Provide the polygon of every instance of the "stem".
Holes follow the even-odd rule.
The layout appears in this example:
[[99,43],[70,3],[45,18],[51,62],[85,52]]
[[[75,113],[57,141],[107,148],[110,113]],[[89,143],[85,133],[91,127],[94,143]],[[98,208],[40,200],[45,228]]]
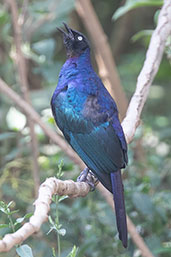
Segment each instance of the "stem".
[[58,248],[58,257],[62,256],[61,255],[60,244],[60,238],[59,234],[57,234],[57,238]]
[[10,215],[7,215],[10,222],[11,230],[12,228],[13,234],[15,232],[15,228],[12,220]]
[[[56,223],[58,227],[59,225],[59,216],[58,205],[58,201],[59,197],[57,194],[55,198],[56,208]],[[57,233],[57,238],[58,252],[58,257],[61,257],[61,253],[60,240],[60,236],[58,232]]]

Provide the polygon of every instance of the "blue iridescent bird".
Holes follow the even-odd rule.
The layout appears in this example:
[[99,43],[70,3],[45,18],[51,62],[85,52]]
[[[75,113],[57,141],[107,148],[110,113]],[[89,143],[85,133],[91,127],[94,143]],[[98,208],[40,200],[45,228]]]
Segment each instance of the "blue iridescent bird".
[[120,239],[124,247],[127,247],[127,227],[123,187],[121,173],[121,169],[125,167],[128,161],[127,154],[127,146],[122,128],[119,120],[117,107],[115,102],[93,69],[91,64],[89,43],[86,37],[81,33],[72,29],[66,24],[64,24],[66,31],[59,28],[58,29],[63,35],[63,39],[67,55],[67,59],[60,72],[58,84],[52,97],[51,104],[53,114],[57,125],[63,133],[68,142],[81,158],[87,166],[87,170],[91,170],[103,185],[113,194],[115,206],[117,226]]

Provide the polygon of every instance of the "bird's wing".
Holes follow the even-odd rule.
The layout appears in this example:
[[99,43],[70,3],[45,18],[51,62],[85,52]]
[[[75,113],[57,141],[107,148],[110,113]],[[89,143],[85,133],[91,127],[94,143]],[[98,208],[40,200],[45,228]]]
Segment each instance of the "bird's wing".
[[[118,119],[116,105],[115,103],[109,94],[105,89],[100,90],[100,94],[96,89],[96,94],[82,90],[77,91],[74,82],[67,84],[67,91],[66,98],[63,98],[66,92],[62,89],[62,93],[57,100],[54,96],[52,103],[52,108],[55,119],[59,127],[63,132],[66,139],[86,164],[98,177],[101,182],[111,191],[110,173],[124,167],[127,161],[126,144],[124,140],[124,135]],[[88,85],[83,87],[89,90]]]
[[[106,124],[100,125],[99,125],[91,130],[92,131],[87,133],[85,132],[81,133],[69,132],[70,142],[74,149],[75,145],[76,145],[82,149],[87,156],[92,159],[93,162],[98,168],[101,172],[109,173],[121,168],[125,166],[124,156],[122,148],[119,140],[112,126],[109,122],[104,123]],[[80,157],[84,159],[84,155]]]
[[119,237],[125,247],[127,247],[127,234],[126,213],[125,208],[123,187],[120,168],[124,167],[127,162],[127,153],[126,144],[123,132],[117,116],[117,110],[110,107],[110,111],[106,108],[100,106],[97,96],[89,96],[86,101],[83,108],[82,113],[88,127],[87,131],[85,131],[85,126],[81,133],[70,131],[68,139],[71,145],[81,158],[86,164],[95,174],[103,185],[113,194],[115,206],[116,214],[117,227],[119,232]]
[[110,191],[112,192],[112,188],[110,176],[110,173],[116,171],[121,168],[125,166],[124,157],[120,142],[113,129],[112,126],[106,123],[106,125],[94,128],[91,132],[87,133],[75,133],[64,129],[64,135],[70,144],[73,148],[78,154],[85,163],[89,169],[91,169],[99,179],[104,186]]
[[[116,164],[117,168],[122,168],[126,165],[128,161],[127,154],[127,145],[121,124],[120,124],[118,116],[118,111],[116,105],[114,101],[104,86],[99,89],[100,93],[97,91],[96,95],[88,95],[82,109],[81,113],[83,117],[83,120],[87,122],[90,129],[90,124],[93,124],[93,128],[89,136],[97,139],[99,146],[102,145],[106,152],[110,157],[115,159],[114,163]],[[117,157],[115,158],[113,157],[113,153]]]
[[125,167],[126,162],[125,159],[125,153],[120,139],[116,132],[117,130],[120,134],[119,128],[122,129],[121,126],[115,129],[113,123],[114,119],[112,115],[117,114],[115,109],[108,111],[103,107],[102,109],[98,101],[97,96],[90,95],[85,102],[82,109],[80,114],[76,113],[69,114],[67,111],[68,116],[65,120],[65,124],[69,124],[63,130],[64,135],[73,148],[90,169],[96,174],[101,182],[111,191],[111,180],[109,174],[122,168]]

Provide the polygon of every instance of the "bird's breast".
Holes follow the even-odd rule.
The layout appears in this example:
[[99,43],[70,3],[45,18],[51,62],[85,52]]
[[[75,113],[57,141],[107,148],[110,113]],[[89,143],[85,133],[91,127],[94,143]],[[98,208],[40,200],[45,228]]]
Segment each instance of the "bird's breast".
[[69,87],[64,90],[60,90],[62,91],[56,96],[54,101],[53,102],[53,107],[55,111],[55,119],[57,124],[62,131],[66,129],[70,131],[73,131],[82,132],[87,129],[87,122],[84,118],[82,114],[82,110],[85,100],[85,96],[80,92],[74,88]]
[[67,87],[66,85],[57,96],[55,101],[59,108],[65,111],[65,109],[72,109],[74,111],[79,111],[79,110],[82,106],[82,102],[83,100],[79,94],[76,89],[67,85]]

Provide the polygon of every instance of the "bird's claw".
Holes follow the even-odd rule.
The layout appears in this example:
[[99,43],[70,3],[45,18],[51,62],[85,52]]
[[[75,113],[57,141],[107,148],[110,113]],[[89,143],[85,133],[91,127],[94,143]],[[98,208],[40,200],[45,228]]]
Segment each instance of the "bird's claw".
[[90,189],[91,187],[90,191],[94,191],[95,189],[95,188],[99,182],[99,181],[91,171],[86,167],[80,174],[78,178],[77,177],[77,182],[86,182],[88,185],[89,183]]

